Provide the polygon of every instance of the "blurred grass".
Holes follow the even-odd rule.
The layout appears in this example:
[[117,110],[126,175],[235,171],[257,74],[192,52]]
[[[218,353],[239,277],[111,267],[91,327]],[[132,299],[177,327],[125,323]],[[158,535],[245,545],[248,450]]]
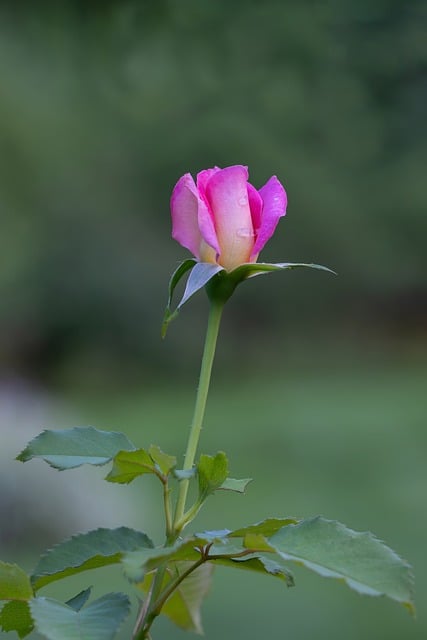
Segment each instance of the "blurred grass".
[[[339,584],[313,576],[304,570],[296,570],[296,588],[288,590],[274,580],[218,570],[204,610],[207,637],[233,638],[238,634],[250,639],[265,636],[281,639],[285,633],[297,637],[359,638],[424,639],[427,628],[427,618],[424,604],[427,599],[425,541],[427,526],[425,453],[427,449],[425,380],[427,367],[398,364],[379,365],[309,372],[299,369],[296,373],[248,375],[246,379],[231,379],[221,368],[214,378],[201,449],[210,453],[222,448],[229,454],[231,471],[235,477],[254,477],[245,496],[219,494],[212,498],[196,523],[197,529],[234,527],[273,515],[294,515],[303,517],[320,513],[359,530],[371,530],[414,565],[417,578],[418,619],[414,622],[403,609],[388,601],[361,597]],[[143,389],[97,396],[78,390],[66,396],[86,421],[99,427],[123,430],[138,445],[159,444],[166,452],[182,451],[192,408],[193,391],[178,385],[164,390]],[[116,588],[117,571],[95,572],[46,589],[46,594],[69,597],[81,587],[95,584],[97,594]],[[153,505],[158,491],[155,483],[144,483],[150,499],[144,499],[144,486],[140,481],[141,498],[137,498],[145,530],[160,541],[161,531],[158,521],[160,514]],[[166,621],[159,626],[153,637],[182,638]],[[124,629],[119,637],[126,638],[128,632]]]

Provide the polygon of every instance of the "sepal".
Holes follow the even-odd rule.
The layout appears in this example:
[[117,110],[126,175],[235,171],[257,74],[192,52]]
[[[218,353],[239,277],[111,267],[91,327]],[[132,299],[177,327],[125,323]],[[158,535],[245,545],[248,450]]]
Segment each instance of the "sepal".
[[197,262],[195,259],[187,259],[181,263],[173,273],[170,279],[168,290],[168,300],[163,320],[161,331],[162,338],[165,338],[169,323],[175,318],[178,313],[178,307],[173,311],[171,311],[172,300],[175,289],[179,282],[185,274],[195,266]]
[[220,302],[224,304],[233,293],[236,287],[243,281],[256,276],[268,273],[298,268],[308,268],[325,271],[336,275],[334,271],[321,265],[308,263],[245,263],[229,272],[223,270],[207,283],[206,289],[209,297],[212,301]]

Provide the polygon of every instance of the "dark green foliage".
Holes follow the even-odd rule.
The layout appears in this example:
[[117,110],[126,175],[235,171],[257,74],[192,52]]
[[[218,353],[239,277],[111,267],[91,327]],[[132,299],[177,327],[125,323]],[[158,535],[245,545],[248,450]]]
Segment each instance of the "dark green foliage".
[[125,553],[142,548],[150,548],[154,545],[145,534],[126,527],[122,527],[115,529],[99,529],[82,534],[78,534],[52,548],[43,555],[34,571],[31,580],[36,590],[52,582],[87,570],[106,566],[120,562]]
[[21,453],[17,456],[17,460],[25,462],[34,458],[42,458],[51,466],[59,470],[71,469],[86,464],[98,466],[106,464],[122,449],[131,450],[135,448],[125,435],[120,433],[99,430],[92,427],[74,427],[74,428],[55,431],[46,430],[34,438]]

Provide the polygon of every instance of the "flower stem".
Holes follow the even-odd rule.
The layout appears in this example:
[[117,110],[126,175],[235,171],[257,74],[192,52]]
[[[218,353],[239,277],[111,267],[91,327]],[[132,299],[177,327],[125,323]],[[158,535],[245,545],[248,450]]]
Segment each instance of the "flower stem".
[[[201,368],[192,424],[187,445],[183,469],[186,470],[191,470],[193,466],[203,421],[209,387],[212,368],[223,307],[223,302],[212,299],[210,310]],[[189,484],[189,479],[183,479],[180,483],[179,492],[176,507],[174,522],[174,528],[177,535],[186,523],[182,521],[185,510],[186,501]]]

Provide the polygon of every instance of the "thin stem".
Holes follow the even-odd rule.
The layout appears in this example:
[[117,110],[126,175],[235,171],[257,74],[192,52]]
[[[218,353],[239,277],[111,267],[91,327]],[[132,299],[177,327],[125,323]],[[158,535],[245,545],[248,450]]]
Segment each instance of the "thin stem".
[[[193,418],[188,441],[183,470],[190,470],[193,466],[196,453],[204,416],[212,368],[223,307],[223,302],[212,301],[210,311],[201,368],[199,381]],[[189,479],[183,479],[180,483],[175,515],[174,524],[175,531],[179,533],[185,508],[189,484]]]
[[158,601],[154,603],[150,614],[148,617],[146,625],[144,627],[144,631],[147,635],[155,619],[161,612],[163,606],[167,600],[177,588],[188,576],[205,562],[206,562],[206,558],[202,557],[184,572],[174,581],[172,583],[169,588],[164,591]]
[[172,519],[171,506],[170,493],[171,491],[168,484],[167,478],[163,485],[163,496],[165,516],[166,530],[166,539],[169,540],[172,535]]
[[132,636],[132,639],[135,639],[139,637],[140,630],[144,623],[148,610],[151,601],[154,584],[153,583],[146,597],[145,602],[141,605],[136,621]]

